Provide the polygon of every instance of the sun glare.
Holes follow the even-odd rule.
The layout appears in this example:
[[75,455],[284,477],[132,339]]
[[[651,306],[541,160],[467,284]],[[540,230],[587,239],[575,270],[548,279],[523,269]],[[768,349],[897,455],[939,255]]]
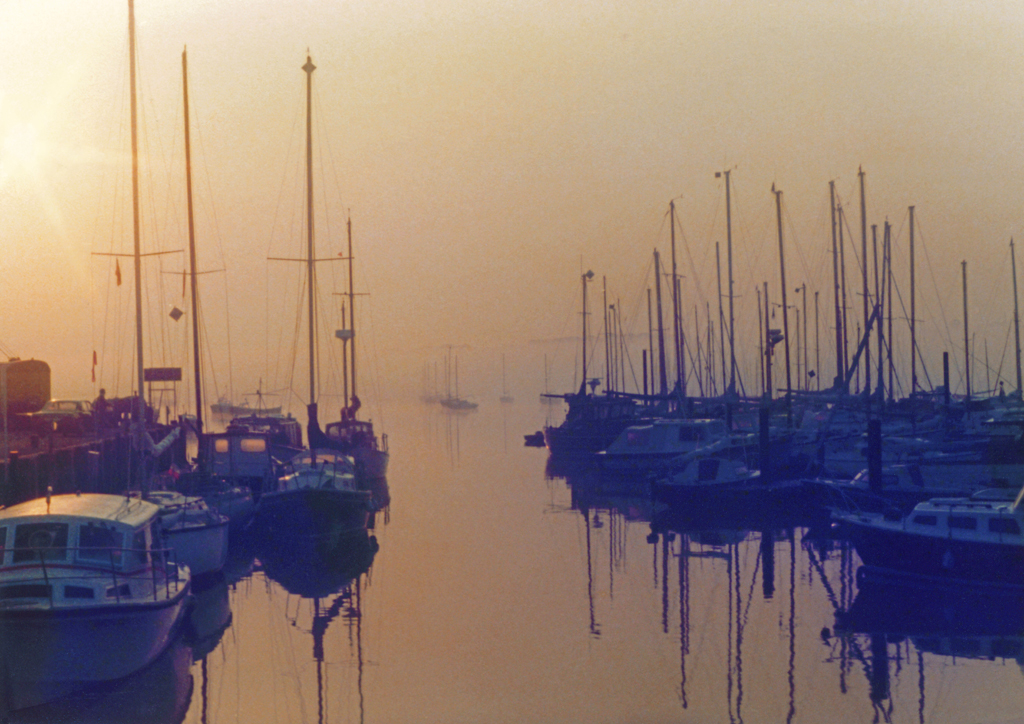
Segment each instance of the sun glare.
[[16,123],[9,128],[4,137],[2,149],[0,153],[0,176],[4,177],[19,171],[24,171],[34,175],[38,172],[39,146],[39,138],[35,127],[27,123]]

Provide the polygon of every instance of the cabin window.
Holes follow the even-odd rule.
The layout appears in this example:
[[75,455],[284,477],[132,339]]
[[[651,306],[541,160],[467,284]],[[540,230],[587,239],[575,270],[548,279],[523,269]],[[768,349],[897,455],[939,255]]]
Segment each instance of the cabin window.
[[49,598],[52,594],[52,586],[45,584],[17,584],[0,587],[0,600],[4,599],[19,598]]
[[15,528],[14,553],[14,563],[38,560],[62,560],[66,558],[68,535],[68,524],[62,523],[48,522],[44,523],[27,523],[19,525]]
[[132,542],[132,559],[135,564],[144,565],[148,562],[147,552],[146,535],[145,529],[134,534]]
[[111,563],[117,565],[121,563],[122,550],[122,540],[120,535],[113,530],[98,525],[90,524],[79,528],[79,558]]
[[116,587],[109,587],[106,592],[106,598],[131,598],[131,587],[127,584],[121,584]]
[[702,431],[699,427],[687,426],[681,426],[679,429],[679,433],[678,438],[680,442],[700,442],[703,438]]
[[706,458],[698,461],[698,467],[697,482],[711,481],[716,478],[720,462],[718,458]]
[[937,525],[937,516],[928,514],[918,514],[913,517],[912,522],[919,525],[926,525],[933,526]]
[[960,516],[950,515],[948,519],[948,524],[950,529],[972,530],[976,530],[977,526],[977,519],[969,516]]
[[262,453],[266,451],[266,441],[262,438],[244,438],[240,440],[240,451],[247,453]]
[[993,518],[988,520],[988,526],[989,532],[1003,534],[1021,535],[1021,530],[1019,524],[1014,518]]
[[648,445],[650,436],[650,429],[644,429],[642,430],[628,430],[626,434],[626,444],[630,447],[644,447]]
[[64,588],[64,599],[92,599],[95,597],[93,589],[90,587],[67,585]]
[[226,439],[216,439],[215,441],[214,448],[215,452],[221,454],[225,454],[229,452],[229,441]]

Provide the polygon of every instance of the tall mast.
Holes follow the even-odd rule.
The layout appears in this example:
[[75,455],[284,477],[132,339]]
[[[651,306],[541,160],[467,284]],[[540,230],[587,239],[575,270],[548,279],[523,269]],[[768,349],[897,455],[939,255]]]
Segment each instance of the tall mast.
[[589,271],[581,275],[582,285],[582,385],[581,389],[585,392],[587,381],[587,281],[595,276],[592,271],[588,270]]
[[757,298],[759,341],[760,375],[760,379],[762,386],[762,396],[766,393],[767,389],[765,377],[765,349],[764,345],[765,335],[765,326],[762,321],[761,302],[761,294],[760,287],[755,286],[755,290]]
[[885,296],[888,306],[888,320],[886,333],[888,352],[887,356],[888,374],[888,398],[891,403],[894,399],[894,368],[892,356],[893,333],[892,329],[893,319],[892,287],[893,281],[891,247],[891,224],[886,220],[884,227],[883,253],[884,257],[884,264],[887,270]]
[[[859,166],[858,172],[860,193],[860,213],[862,244],[861,262],[863,271],[862,278],[862,285],[864,329],[866,334],[869,328],[869,303],[868,280],[867,246],[866,205],[864,183],[864,173]],[[870,400],[871,375],[870,370],[870,346],[868,343],[864,348],[865,389]]]
[[967,263],[965,259],[962,263],[963,308],[964,314],[964,333],[965,355],[965,377],[966,399],[969,403],[971,396],[970,355],[969,336],[968,307],[967,290]]
[[726,195],[727,249],[728,295],[729,319],[728,331],[730,350],[730,367],[728,387],[728,391],[735,392],[735,381],[736,361],[734,345],[734,315],[733,282],[733,268],[731,222],[730,170],[724,172],[725,177]]
[[1011,266],[1013,281],[1014,303],[1014,318],[1016,361],[1016,398],[1021,399],[1022,378],[1021,363],[1021,354],[1020,333],[1018,299],[1017,282],[1015,262],[1015,250],[1012,237],[1010,242],[1011,258]]
[[763,282],[764,290],[764,303],[765,327],[764,332],[765,346],[765,392],[769,401],[773,397],[772,374],[772,359],[774,346],[772,342],[770,323],[768,287],[767,282]]
[[840,384],[845,378],[845,371],[843,365],[843,328],[840,303],[839,288],[839,278],[837,236],[837,226],[835,196],[835,181],[829,181],[831,216],[832,248],[833,266],[834,305],[835,313],[836,345],[836,384]]
[[605,385],[606,391],[613,389],[614,385],[611,375],[611,353],[608,320],[609,313],[607,301],[607,293],[606,276],[602,276],[604,337],[605,355],[606,359],[605,370]]
[[791,395],[792,387],[791,383],[790,352],[788,321],[787,290],[785,272],[781,207],[781,201],[782,191],[776,191],[773,183],[772,190],[776,200],[778,237],[780,260],[780,273],[782,289],[782,300],[783,328],[785,347],[786,373],[786,391],[788,423],[791,423]]
[[917,388],[916,357],[917,350],[916,341],[916,315],[915,280],[914,217],[914,206],[909,206],[909,228],[910,240],[909,245],[910,267],[910,313],[911,351],[911,398],[915,393]]
[[356,397],[356,341],[354,327],[354,290],[353,267],[352,232],[352,228],[351,217],[349,216],[347,222],[348,254],[349,276],[349,289],[348,293],[349,301],[349,328],[351,347],[351,361],[352,397]]
[[[650,383],[652,391],[654,387],[654,376],[653,371],[654,359],[653,336],[653,326],[652,303],[651,290],[648,286],[647,291],[647,306],[648,316],[649,338],[649,347]],[[645,396],[649,390],[645,388]]]
[[142,427],[145,423],[143,342],[142,329],[141,255],[139,194],[136,79],[135,30],[134,1],[129,0],[129,26],[131,127],[132,173],[133,228],[136,322],[137,395],[135,418],[136,424],[136,434],[141,441]]
[[309,401],[311,405],[316,403],[315,380],[315,365],[314,342],[315,337],[314,302],[315,272],[314,247],[313,187],[312,154],[311,105],[311,84],[312,74],[316,67],[312,64],[311,57],[307,55],[307,61],[302,68],[307,74],[306,154],[307,186],[307,256],[308,302],[309,356],[309,380],[310,384]]
[[[717,283],[718,293],[718,313],[719,325],[720,331],[724,326],[724,316],[722,298],[721,271],[719,244],[716,242],[715,246],[716,256]],[[720,353],[722,365],[722,377],[723,385],[727,384],[727,377],[725,351],[724,334],[720,333],[722,340],[720,347]]]
[[[879,399],[884,402],[883,366],[884,362],[883,349],[883,329],[882,316],[884,312],[884,304],[885,300],[882,296],[883,286],[879,274],[879,255],[877,235],[877,225],[873,223],[872,228],[873,259],[874,267],[875,291],[875,303],[878,309],[877,322],[877,386]],[[883,263],[882,275],[884,278],[885,270]]]
[[[201,368],[198,323],[198,299],[192,185],[190,147],[190,124],[187,73],[187,47],[182,54],[183,89],[184,105],[184,128],[187,192],[189,251],[191,278],[191,301],[194,368],[197,432],[201,435],[203,413],[201,389]],[[201,457],[203,446],[199,446]]]
[[675,360],[677,375],[677,384],[682,390],[685,396],[685,379],[683,353],[681,335],[680,302],[678,293],[675,230],[675,208],[673,199],[670,203],[670,215],[672,270],[673,320]]
[[849,349],[846,287],[845,264],[845,249],[843,233],[843,227],[844,215],[841,201],[837,206],[837,213],[839,225],[838,232],[839,254],[841,309],[843,322],[842,326],[843,342],[843,374],[845,380],[849,371]]
[[659,369],[660,394],[664,396],[667,392],[667,382],[665,348],[662,306],[660,259],[659,252],[655,248],[654,253],[656,298],[657,314],[657,323],[659,350],[658,348],[659,359],[658,363]]

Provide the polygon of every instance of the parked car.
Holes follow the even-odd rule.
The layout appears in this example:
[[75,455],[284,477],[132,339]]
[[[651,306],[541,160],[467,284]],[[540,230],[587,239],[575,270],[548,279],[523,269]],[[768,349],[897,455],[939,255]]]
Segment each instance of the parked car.
[[29,413],[24,416],[30,419],[30,429],[40,434],[47,434],[56,427],[56,431],[65,434],[79,434],[93,428],[93,422],[92,403],[87,400],[60,400],[52,399],[44,404],[43,408],[37,412]]

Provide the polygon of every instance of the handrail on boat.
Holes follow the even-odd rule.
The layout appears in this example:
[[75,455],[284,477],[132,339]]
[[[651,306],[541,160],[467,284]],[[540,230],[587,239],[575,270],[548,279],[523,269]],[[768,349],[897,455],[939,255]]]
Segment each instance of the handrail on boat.
[[[138,549],[131,548],[84,546],[37,547],[24,546],[5,549],[14,552],[32,551],[33,557],[28,563],[38,563],[42,573],[42,578],[47,592],[46,596],[51,609],[54,605],[54,594],[48,567],[54,560],[47,554],[51,551],[63,551],[65,555],[58,563],[68,563],[67,552],[75,553],[82,550],[99,553],[103,551],[107,551],[110,562],[109,570],[101,565],[91,567],[95,571],[102,571],[110,574],[117,603],[122,603],[122,594],[118,576],[128,577],[128,572],[119,570],[116,558],[140,552]],[[159,549],[148,549],[152,587],[152,599],[157,602],[158,581],[157,574],[158,561],[163,574],[163,580],[166,597],[171,598],[171,583],[173,578],[176,592],[180,584],[179,568],[172,547]]]

